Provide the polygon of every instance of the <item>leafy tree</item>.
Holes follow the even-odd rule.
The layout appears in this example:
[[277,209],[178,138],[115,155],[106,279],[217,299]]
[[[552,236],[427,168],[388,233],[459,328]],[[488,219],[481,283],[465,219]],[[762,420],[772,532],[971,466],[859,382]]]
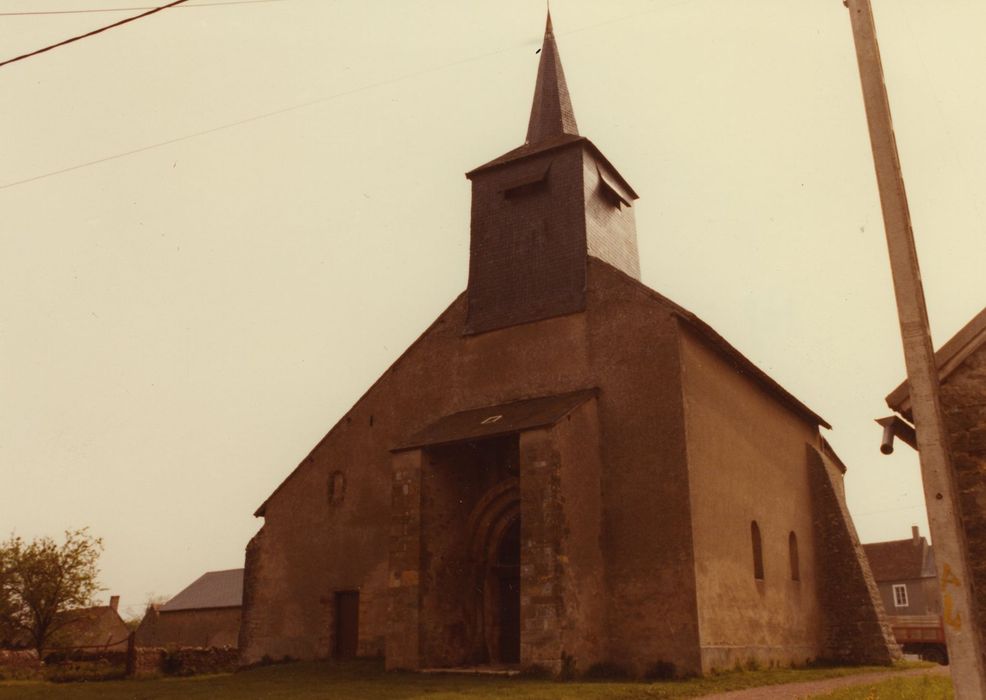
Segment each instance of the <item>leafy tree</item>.
[[93,537],[86,528],[66,532],[64,542],[59,544],[49,537],[44,537],[28,542],[15,535],[0,543],[0,638],[12,639],[26,636],[40,653],[52,636],[74,618],[63,613],[71,609],[91,606],[93,594],[99,590],[97,562],[103,547],[101,538]]

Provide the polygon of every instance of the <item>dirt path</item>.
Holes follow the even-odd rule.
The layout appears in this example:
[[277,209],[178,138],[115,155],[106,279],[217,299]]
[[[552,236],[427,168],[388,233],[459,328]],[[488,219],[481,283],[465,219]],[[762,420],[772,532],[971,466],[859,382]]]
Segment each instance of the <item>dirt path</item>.
[[878,672],[806,682],[762,687],[701,696],[705,700],[792,700],[801,699],[851,686],[868,684],[896,677],[904,677],[920,675],[948,675],[948,666],[929,667],[896,672]]

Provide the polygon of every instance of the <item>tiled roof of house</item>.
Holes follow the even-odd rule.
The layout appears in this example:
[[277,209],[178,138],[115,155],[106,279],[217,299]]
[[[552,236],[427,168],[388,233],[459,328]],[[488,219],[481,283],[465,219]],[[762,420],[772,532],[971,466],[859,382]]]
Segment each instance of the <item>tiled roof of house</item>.
[[928,576],[928,563],[930,552],[925,540],[922,536],[919,540],[911,539],[863,544],[864,550],[869,561],[871,570],[876,581],[881,582],[899,581],[922,578]]
[[232,569],[221,571],[207,572],[176,595],[160,608],[160,612],[171,612],[179,610],[231,607],[242,606],[243,574],[244,569]]

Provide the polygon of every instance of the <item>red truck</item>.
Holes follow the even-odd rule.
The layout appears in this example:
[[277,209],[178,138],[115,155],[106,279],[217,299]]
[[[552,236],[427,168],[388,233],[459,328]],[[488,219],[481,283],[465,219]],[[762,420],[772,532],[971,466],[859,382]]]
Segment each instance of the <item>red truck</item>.
[[918,655],[922,659],[944,665],[948,665],[948,654],[944,631],[941,617],[936,615],[911,615],[907,616],[888,616],[895,639],[905,653]]

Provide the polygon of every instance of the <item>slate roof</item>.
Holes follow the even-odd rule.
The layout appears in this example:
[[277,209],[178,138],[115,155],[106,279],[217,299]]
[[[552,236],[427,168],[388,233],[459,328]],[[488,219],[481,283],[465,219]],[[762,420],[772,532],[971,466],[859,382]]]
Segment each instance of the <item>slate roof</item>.
[[569,93],[553,32],[550,11],[547,16],[545,33],[541,51],[535,90],[526,141],[528,143],[534,143],[549,137],[565,134],[579,135]]
[[443,417],[416,433],[395,451],[431,445],[445,444],[480,438],[486,438],[553,425],[576,407],[598,393],[595,388],[576,392],[524,400],[498,405],[463,411]]
[[181,610],[234,607],[242,606],[243,577],[243,568],[219,571],[207,572],[172,598],[160,608],[160,612],[170,612]]
[[[985,307],[935,353],[935,363],[938,368],[940,381],[944,381],[970,354],[974,352],[986,342],[986,309]],[[908,383],[906,379],[886,397],[886,402],[891,409],[906,415],[911,411]]]
[[[923,578],[928,576],[928,563],[931,558],[931,547],[927,545],[926,540],[922,537],[916,541],[912,538],[901,540],[866,544],[862,545],[868,559],[875,580],[879,583]],[[934,571],[930,573],[934,577]]]

